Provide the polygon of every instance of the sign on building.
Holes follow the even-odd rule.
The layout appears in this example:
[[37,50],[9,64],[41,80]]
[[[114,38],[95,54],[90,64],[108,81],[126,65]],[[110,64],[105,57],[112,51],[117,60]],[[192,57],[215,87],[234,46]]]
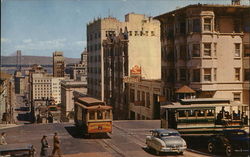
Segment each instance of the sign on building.
[[128,83],[133,83],[140,82],[141,80],[141,67],[137,65],[133,66],[130,70],[130,76],[126,76],[123,78],[123,82]]

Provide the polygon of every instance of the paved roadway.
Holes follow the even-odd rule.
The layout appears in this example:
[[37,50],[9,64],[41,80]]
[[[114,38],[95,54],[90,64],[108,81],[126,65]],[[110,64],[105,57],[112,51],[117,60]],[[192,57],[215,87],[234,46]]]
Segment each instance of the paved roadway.
[[[18,127],[5,129],[0,130],[0,132],[5,131],[7,135],[6,139],[8,144],[15,143],[29,143],[34,145],[36,149],[36,155],[39,156],[40,150],[40,141],[43,135],[47,135],[49,143],[52,147],[52,141],[54,132],[58,132],[61,143],[62,151],[65,156],[76,157],[80,156],[97,157],[149,157],[156,156],[155,152],[150,152],[146,149],[145,144],[145,138],[149,130],[153,128],[158,128],[159,124],[159,121],[152,121],[149,120],[145,121],[114,121],[113,126],[113,133],[106,136],[92,137],[83,137],[72,123],[38,124],[31,124],[23,125]],[[170,154],[161,154],[161,156],[178,156],[195,157],[206,156],[189,151],[185,151],[184,155]],[[50,147],[49,152],[53,151]]]

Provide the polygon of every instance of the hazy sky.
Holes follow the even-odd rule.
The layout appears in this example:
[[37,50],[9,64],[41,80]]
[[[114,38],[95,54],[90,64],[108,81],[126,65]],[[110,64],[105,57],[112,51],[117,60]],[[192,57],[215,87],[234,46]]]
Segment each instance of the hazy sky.
[[[14,55],[17,50],[21,50],[23,55],[28,55],[51,56],[54,51],[64,51],[64,56],[69,57],[79,58],[81,53],[86,46],[86,24],[97,17],[106,17],[110,15],[117,18],[122,21],[124,21],[124,15],[131,12],[143,14],[150,16],[154,16],[174,10],[178,7],[182,7],[191,4],[203,3],[224,4],[230,4],[232,0],[1,0],[1,55],[5,56],[8,55]],[[248,0],[243,0],[246,4],[250,4]]]

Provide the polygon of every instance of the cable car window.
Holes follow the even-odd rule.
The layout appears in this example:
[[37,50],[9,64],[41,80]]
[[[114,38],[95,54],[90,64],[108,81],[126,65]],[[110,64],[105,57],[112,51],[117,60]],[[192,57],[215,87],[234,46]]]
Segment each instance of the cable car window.
[[105,115],[105,119],[110,119],[110,110],[106,110]]
[[181,110],[177,112],[179,113],[179,117],[186,117],[186,111],[185,110]]
[[198,117],[204,117],[205,115],[205,111],[201,110],[197,111],[198,115],[197,113]]
[[214,110],[207,110],[207,116],[214,116]]
[[89,119],[91,120],[95,120],[95,112],[94,111],[90,111],[89,114]]
[[189,110],[188,117],[195,117],[196,115],[195,114],[195,110]]
[[102,111],[97,111],[97,119],[103,119],[103,115]]

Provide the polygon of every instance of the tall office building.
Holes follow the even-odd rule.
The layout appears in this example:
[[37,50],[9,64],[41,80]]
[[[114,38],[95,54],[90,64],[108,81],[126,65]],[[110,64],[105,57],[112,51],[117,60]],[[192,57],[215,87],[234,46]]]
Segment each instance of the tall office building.
[[197,97],[214,98],[225,98],[240,102],[240,103],[249,104],[249,94],[250,68],[249,64],[250,50],[250,18],[249,14],[250,8],[249,6],[242,6],[237,3],[237,5],[205,5],[199,4],[195,5],[191,5],[154,17],[161,22],[162,69],[162,78],[165,83],[164,89],[166,97],[170,100],[173,98],[175,90],[186,84],[197,92]]
[[55,51],[53,54],[53,77],[64,77],[65,61],[64,57],[63,56],[63,52]]
[[[108,37],[112,38],[118,36],[122,29],[122,32],[126,31],[128,38],[128,42],[127,47],[129,63],[126,68],[128,72],[133,66],[138,66],[142,68],[142,75],[147,79],[157,79],[161,78],[160,65],[154,63],[160,63],[160,25],[159,21],[155,20],[150,17],[146,17],[145,15],[131,13],[126,15],[125,16],[125,22],[121,22],[115,18],[111,17],[100,19],[98,19],[88,24],[87,29],[87,34],[88,68],[88,94],[97,98],[104,100],[104,92],[105,85],[104,72],[105,74],[104,65],[104,50],[103,45],[104,40]],[[151,62],[151,58],[158,58],[157,62]],[[116,54],[121,53],[117,51],[122,51],[123,47],[119,50],[117,49],[113,50],[118,52]],[[126,76],[126,73],[123,73],[123,76]],[[117,43],[110,42],[114,45]],[[115,47],[119,47],[118,43]]]

